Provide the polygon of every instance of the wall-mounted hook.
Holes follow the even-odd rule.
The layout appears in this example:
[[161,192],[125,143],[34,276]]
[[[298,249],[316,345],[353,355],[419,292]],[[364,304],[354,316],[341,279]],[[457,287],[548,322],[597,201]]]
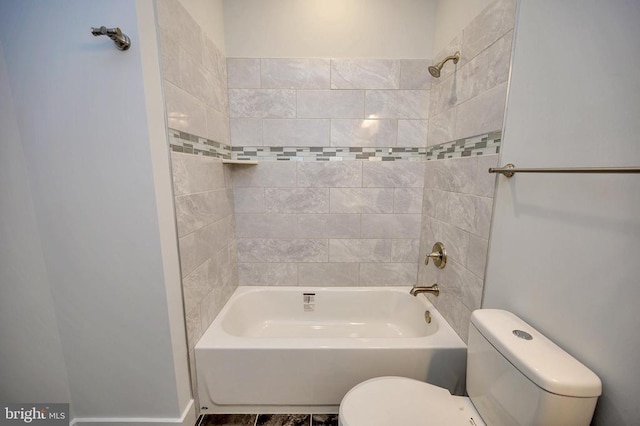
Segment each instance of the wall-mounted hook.
[[104,26],[97,28],[91,27],[91,33],[96,36],[106,35],[113,40],[116,46],[120,50],[128,50],[131,44],[131,41],[129,37],[121,31],[119,27],[113,28],[107,28]]

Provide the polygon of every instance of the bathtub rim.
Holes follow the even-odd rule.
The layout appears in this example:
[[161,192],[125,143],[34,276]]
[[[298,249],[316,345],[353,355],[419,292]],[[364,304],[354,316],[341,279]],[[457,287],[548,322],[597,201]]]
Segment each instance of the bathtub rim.
[[[238,286],[229,299],[195,345],[195,350],[218,349],[226,348],[233,349],[249,348],[264,349],[275,348],[298,349],[320,348],[333,349],[373,349],[422,348],[426,346],[442,348],[468,348],[448,322],[424,294],[413,296],[409,295],[410,286],[361,286],[341,287],[319,286]],[[363,338],[343,337],[267,337],[235,336],[225,331],[222,326],[222,319],[232,307],[233,303],[244,295],[261,291],[314,292],[324,291],[341,292],[392,292],[403,293],[410,297],[416,297],[426,310],[430,311],[433,320],[437,322],[438,328],[433,334],[417,337],[396,337],[392,338],[374,337]]]

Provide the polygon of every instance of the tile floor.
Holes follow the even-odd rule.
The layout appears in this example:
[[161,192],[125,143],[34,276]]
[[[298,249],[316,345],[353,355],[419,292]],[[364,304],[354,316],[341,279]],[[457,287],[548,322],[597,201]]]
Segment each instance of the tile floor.
[[212,415],[206,415],[202,416],[198,419],[197,426],[338,426],[338,414],[314,414],[310,415],[290,414],[261,414],[257,415],[249,414],[231,414],[227,415],[221,414],[216,414]]

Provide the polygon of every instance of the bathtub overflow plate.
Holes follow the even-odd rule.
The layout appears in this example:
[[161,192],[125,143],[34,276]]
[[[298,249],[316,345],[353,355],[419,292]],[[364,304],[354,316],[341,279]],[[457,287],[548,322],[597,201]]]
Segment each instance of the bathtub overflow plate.
[[524,331],[520,330],[513,330],[512,333],[519,338],[526,340],[531,340],[533,339],[532,335]]

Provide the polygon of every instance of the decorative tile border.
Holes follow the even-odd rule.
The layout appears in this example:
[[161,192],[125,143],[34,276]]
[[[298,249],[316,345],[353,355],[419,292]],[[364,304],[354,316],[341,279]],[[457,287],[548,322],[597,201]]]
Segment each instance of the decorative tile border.
[[169,140],[172,151],[236,160],[271,161],[350,161],[357,160],[380,161],[423,161],[464,157],[496,154],[500,152],[501,132],[494,132],[423,148],[411,147],[271,147],[260,146],[252,147],[247,146],[233,147],[173,129],[169,129]]
[[446,159],[464,157],[496,154],[500,152],[501,138],[501,132],[499,131],[449,142],[429,147],[426,154],[428,160]]
[[233,159],[242,160],[247,160],[270,161],[276,160],[289,161],[347,161],[354,160],[387,161],[405,160],[416,161],[424,161],[427,152],[427,148],[407,148],[397,147],[385,148],[363,147],[349,147],[345,148],[333,147],[232,147]]
[[231,159],[231,146],[200,137],[184,132],[172,129],[169,129],[169,143],[172,151],[220,158],[225,159]]

